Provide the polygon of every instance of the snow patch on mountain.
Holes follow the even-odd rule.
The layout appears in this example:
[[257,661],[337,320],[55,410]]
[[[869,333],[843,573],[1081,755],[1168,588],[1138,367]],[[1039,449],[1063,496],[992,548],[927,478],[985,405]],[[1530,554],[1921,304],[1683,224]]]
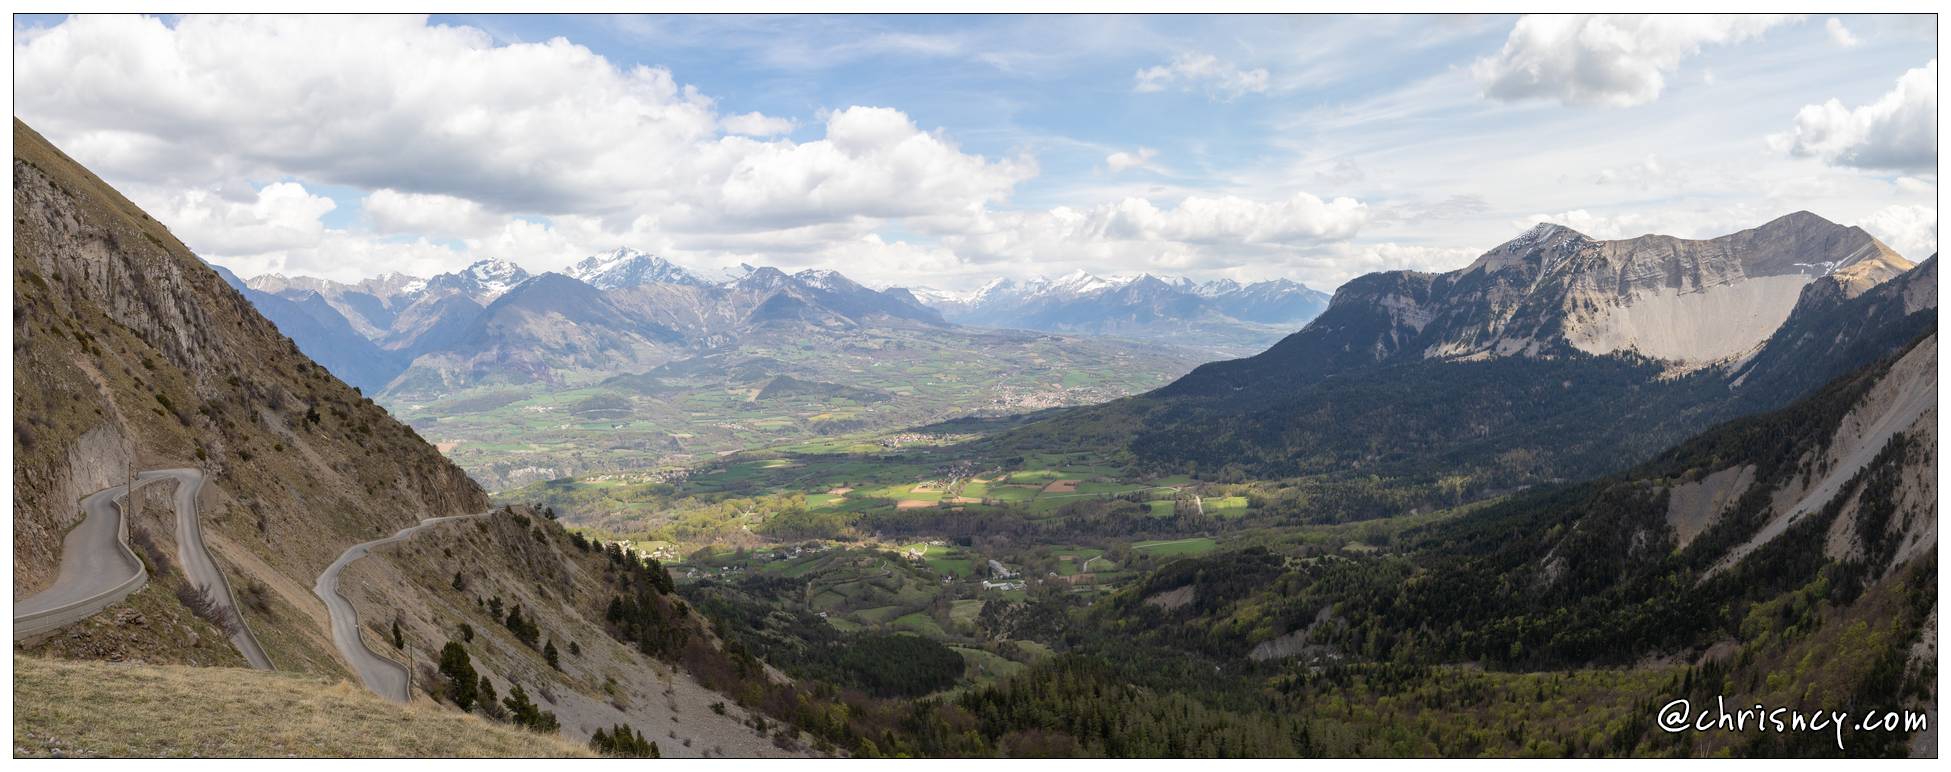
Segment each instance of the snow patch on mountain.
[[705,283],[684,269],[660,257],[627,247],[620,247],[610,252],[588,257],[567,269],[565,274],[603,290],[635,287],[650,284],[671,284],[687,286],[701,286]]

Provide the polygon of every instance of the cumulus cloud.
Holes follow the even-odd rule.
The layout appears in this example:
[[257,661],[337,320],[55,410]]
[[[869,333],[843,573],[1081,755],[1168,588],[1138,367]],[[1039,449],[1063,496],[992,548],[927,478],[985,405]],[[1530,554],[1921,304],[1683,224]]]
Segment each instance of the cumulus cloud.
[[1609,240],[1633,237],[1651,232],[1653,220],[1645,216],[1629,213],[1614,215],[1597,214],[1584,209],[1577,209],[1551,214],[1534,214],[1512,222],[1513,231],[1522,231],[1540,223],[1551,223],[1565,226],[1592,238]]
[[[349,279],[395,270],[429,276],[487,256],[517,260],[532,270],[555,270],[584,255],[626,244],[698,264],[833,265],[890,282],[904,275],[969,275],[1005,264],[1080,260],[1183,272],[1273,264],[1338,250],[1369,221],[1369,209],[1354,199],[1285,192],[1260,197],[1208,194],[1162,201],[1125,197],[1077,208],[1008,210],[1014,189],[1039,173],[1034,157],[977,155],[893,107],[853,106],[821,112],[815,127],[756,112],[732,115],[661,67],[623,66],[566,39],[504,45],[476,28],[432,24],[422,16],[75,17],[49,28],[25,30],[15,38],[17,114],[143,204],[202,254],[247,276],[272,271]],[[1186,54],[1138,74],[1138,90],[1180,89],[1225,98],[1269,90],[1266,70],[1240,68],[1205,54]],[[359,216],[346,228],[325,225],[336,204],[315,190],[359,190]],[[1142,147],[1105,158],[1113,173],[1151,166],[1158,153]]]
[[315,245],[326,231],[321,218],[337,206],[331,199],[311,194],[298,182],[277,182],[237,198],[226,197],[221,191],[202,189],[170,190],[149,188],[133,192],[131,196],[188,244],[219,253],[256,253]]
[[1086,208],[1058,207],[1043,211],[987,213],[968,230],[941,236],[941,243],[965,259],[977,263],[1009,263],[1083,267],[1113,264],[1173,272],[1204,271],[1228,267],[1243,259],[1262,262],[1344,242],[1357,236],[1369,217],[1368,206],[1348,197],[1325,200],[1302,191],[1277,201],[1260,201],[1234,196],[1191,196],[1165,207],[1141,198],[1127,198]]
[[[253,181],[287,179],[367,190],[365,221],[380,234],[426,233],[486,240],[499,228],[510,247],[536,243],[507,236],[540,226],[552,232],[575,231],[563,217],[600,218],[606,231],[679,232],[706,240],[771,232],[852,240],[876,226],[876,219],[916,217],[967,220],[1037,173],[1032,158],[991,159],[961,151],[946,135],[921,129],[898,109],[853,106],[824,116],[825,136],[804,143],[776,137],[794,128],[790,121],[757,113],[720,116],[713,101],[659,67],[622,67],[567,39],[501,45],[476,28],[430,24],[422,16],[233,17],[77,16],[49,29],[24,32],[15,41],[17,113],[104,177],[124,186],[212,192],[250,188]],[[218,236],[200,223],[203,249],[240,257],[246,248],[278,249],[277,239]],[[790,246],[813,251],[822,245],[800,241]]]
[[361,207],[378,232],[387,234],[406,233],[424,233],[452,237],[472,236],[494,228],[499,220],[490,214],[478,203],[467,199],[440,194],[406,193],[390,189],[379,189],[366,196]]
[[1157,151],[1151,148],[1141,147],[1134,152],[1116,151],[1106,157],[1106,166],[1113,175],[1134,168],[1153,168],[1151,162],[1157,155]]
[[1265,93],[1269,87],[1269,72],[1262,68],[1244,69],[1206,53],[1190,52],[1177,55],[1168,63],[1139,70],[1135,75],[1134,91],[1142,93],[1160,92],[1174,87],[1188,91],[1202,89],[1214,98],[1233,99],[1249,93]]
[[725,133],[757,137],[767,137],[790,133],[795,127],[795,122],[790,119],[763,115],[756,111],[743,114],[727,116],[720,119],[720,124]]
[[1859,44],[1860,40],[1845,26],[1841,20],[1835,17],[1831,17],[1826,20],[1825,28],[1832,41],[1839,46],[1846,48],[1853,47]]
[[1936,64],[1934,59],[1922,67],[1909,70],[1900,77],[1893,89],[1871,104],[1850,108],[1833,98],[1820,105],[1806,105],[1797,114],[1791,131],[1769,137],[1772,146],[1798,157],[1818,158],[1833,165],[1934,173],[1936,166],[1937,109]]
[[1567,104],[1624,107],[1650,103],[1663,91],[1668,76],[1704,46],[1736,43],[1757,37],[1792,17],[1770,15],[1529,15],[1520,18],[1498,54],[1475,61],[1472,72],[1489,98],[1507,101],[1550,99]]
[[1931,207],[1916,205],[1892,205],[1881,209],[1866,217],[1859,225],[1907,258],[1917,262],[1937,253],[1937,211]]
[[[791,204],[783,219],[794,224],[807,213],[795,197],[836,198],[874,210],[960,210],[997,197],[997,188],[1034,172],[1031,166],[959,153],[945,138],[919,130],[897,110],[853,108],[828,119],[828,138],[804,144],[727,135],[776,135],[788,122],[754,113],[720,118],[709,99],[657,67],[621,67],[566,39],[498,46],[480,30],[427,24],[417,17],[185,17],[171,27],[152,17],[83,17],[16,42],[19,113],[111,178],[191,185],[290,175],[327,184],[466,198],[498,212],[542,214],[673,210],[687,213],[694,227],[722,202],[742,206],[737,228],[765,219],[751,204]],[[916,186],[912,174],[947,169],[969,180]],[[831,216],[875,215],[828,206]]]
[[666,221],[678,228],[700,228],[722,221],[775,228],[862,217],[885,218],[973,213],[989,203],[1004,200],[1016,183],[1036,175],[1036,164],[1027,158],[994,161],[962,153],[941,134],[922,131],[903,113],[892,108],[852,107],[828,115],[825,139],[807,143],[765,142],[730,137],[703,149],[697,162],[715,183],[701,202],[710,205],[706,223],[695,216]]

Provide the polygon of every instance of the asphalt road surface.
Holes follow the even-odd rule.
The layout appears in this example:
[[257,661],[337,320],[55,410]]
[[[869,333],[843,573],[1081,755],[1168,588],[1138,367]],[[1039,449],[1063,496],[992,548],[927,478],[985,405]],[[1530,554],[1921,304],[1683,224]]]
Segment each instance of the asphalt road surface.
[[178,555],[186,576],[194,585],[206,590],[217,604],[225,609],[237,622],[238,632],[229,639],[254,669],[273,670],[271,661],[245,622],[229,584],[209,553],[202,536],[197,501],[204,482],[204,476],[200,469],[180,468],[142,472],[137,475],[138,483],[171,478],[176,481],[174,500],[177,527]]
[[372,651],[360,637],[356,611],[339,591],[340,575],[349,564],[367,555],[373,547],[402,540],[433,525],[446,521],[484,517],[490,513],[470,514],[425,519],[388,537],[362,543],[348,549],[318,577],[313,592],[327,605],[334,644],[370,690],[385,698],[403,703],[410,700],[407,668],[400,662]]
[[[126,544],[124,520],[116,501],[125,495],[128,485],[118,485],[91,494],[80,501],[85,519],[64,537],[59,574],[54,584],[39,593],[16,602],[13,613],[15,641],[52,630],[84,619],[119,601],[146,584],[148,578],[142,564]],[[138,488],[153,480],[143,479],[134,484]]]

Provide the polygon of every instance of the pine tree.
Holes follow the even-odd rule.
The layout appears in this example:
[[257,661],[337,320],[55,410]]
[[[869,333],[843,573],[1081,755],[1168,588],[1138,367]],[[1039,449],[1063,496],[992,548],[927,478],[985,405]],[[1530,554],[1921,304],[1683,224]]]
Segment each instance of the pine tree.
[[[487,683],[485,677],[480,677],[472,667],[469,655],[460,643],[450,641],[443,647],[439,662],[439,671],[445,680],[445,690],[447,698],[463,711],[471,710],[479,694],[478,687]],[[488,695],[491,700],[493,688],[489,687]]]
[[561,670],[558,651],[552,640],[546,643],[543,653],[545,660],[552,669]]
[[463,574],[457,571],[452,581],[452,586],[455,591],[465,591],[468,586],[467,582]]
[[497,692],[490,678],[484,674],[478,678],[477,698],[481,706],[483,714],[491,718],[500,718],[502,713],[500,704],[497,699]]
[[392,622],[392,634],[393,644],[396,649],[404,649],[404,639],[397,617]]

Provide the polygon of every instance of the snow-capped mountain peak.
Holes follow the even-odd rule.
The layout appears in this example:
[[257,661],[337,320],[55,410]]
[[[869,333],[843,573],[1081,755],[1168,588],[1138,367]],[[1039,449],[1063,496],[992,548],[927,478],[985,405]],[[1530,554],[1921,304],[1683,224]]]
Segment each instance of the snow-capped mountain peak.
[[465,295],[479,303],[486,304],[530,278],[530,274],[512,261],[491,258],[478,261],[457,272],[436,275],[417,287],[410,283],[402,289],[405,294],[415,294],[423,291],[444,293],[450,291]]
[[1075,296],[1118,286],[1117,282],[1093,275],[1080,268],[1048,283],[1044,290],[1044,294],[1057,293]]
[[1210,298],[1241,290],[1241,286],[1238,282],[1231,279],[1222,278],[1209,281],[1191,288],[1194,295]]
[[791,275],[794,280],[804,286],[825,291],[832,291],[846,288],[855,283],[836,271],[829,269],[805,269]]
[[610,252],[585,258],[564,272],[568,275],[603,290],[642,286],[648,284],[668,284],[698,286],[704,283],[686,270],[660,257],[627,247],[620,247]]

